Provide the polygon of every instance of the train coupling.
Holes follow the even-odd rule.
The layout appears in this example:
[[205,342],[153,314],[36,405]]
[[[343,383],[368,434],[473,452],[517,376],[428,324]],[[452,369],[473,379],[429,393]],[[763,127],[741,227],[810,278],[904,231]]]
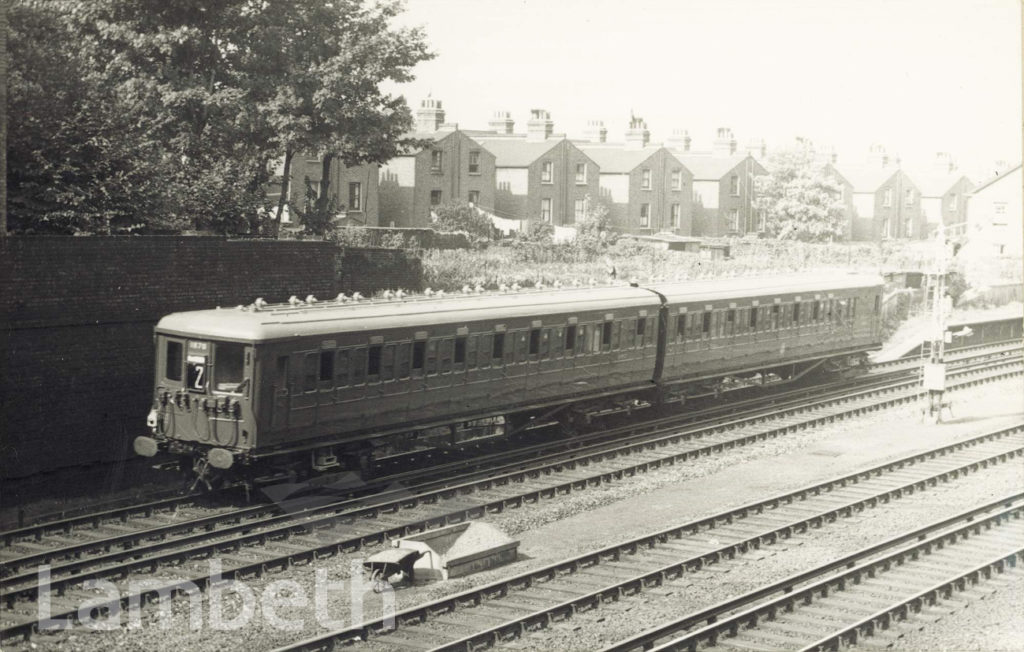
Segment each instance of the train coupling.
[[145,436],[137,436],[133,443],[133,447],[136,454],[147,457],[152,457],[156,455],[160,448],[160,444],[156,439]]

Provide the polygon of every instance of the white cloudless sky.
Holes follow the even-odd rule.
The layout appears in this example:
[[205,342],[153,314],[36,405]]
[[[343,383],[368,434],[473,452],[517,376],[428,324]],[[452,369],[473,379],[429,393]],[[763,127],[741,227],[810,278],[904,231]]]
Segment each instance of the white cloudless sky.
[[973,178],[989,174],[995,160],[1020,161],[1022,146],[1021,0],[408,0],[400,24],[423,26],[436,58],[415,68],[416,80],[399,88],[414,110],[428,93],[443,102],[447,120],[466,128],[483,128],[496,110],[511,111],[518,132],[524,131],[532,107],[550,111],[557,132],[580,137],[589,120],[603,120],[611,140],[621,140],[632,112],[646,120],[654,141],[663,141],[676,129],[688,129],[695,149],[709,149],[717,127],[730,127],[739,142],[764,138],[770,148],[784,146],[798,135],[837,149],[841,163],[860,164],[873,142],[900,156],[905,168],[930,167],[936,151],[948,151]]

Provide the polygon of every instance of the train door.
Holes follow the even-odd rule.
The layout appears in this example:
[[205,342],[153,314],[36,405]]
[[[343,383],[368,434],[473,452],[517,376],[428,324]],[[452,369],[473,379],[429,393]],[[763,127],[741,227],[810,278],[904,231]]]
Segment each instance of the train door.
[[303,351],[293,353],[289,364],[290,370],[289,383],[290,397],[289,426],[294,427],[312,426],[316,421],[317,406],[319,359],[319,351]]
[[271,403],[272,407],[271,422],[272,431],[284,430],[288,428],[290,407],[289,380],[289,355],[279,355],[274,364],[274,373],[271,388],[272,396]]

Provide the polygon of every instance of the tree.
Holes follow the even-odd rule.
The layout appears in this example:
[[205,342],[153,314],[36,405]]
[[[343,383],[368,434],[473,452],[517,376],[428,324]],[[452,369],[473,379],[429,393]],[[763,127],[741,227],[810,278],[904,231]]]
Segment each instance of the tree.
[[463,231],[480,240],[489,240],[491,236],[493,227],[489,218],[467,202],[460,200],[452,200],[444,203],[434,208],[435,219],[434,224],[434,229],[445,232],[452,232]]
[[827,241],[844,236],[845,227],[845,209],[842,200],[842,187],[823,165],[816,161],[813,145],[799,141],[797,146],[780,151],[770,156],[765,165],[770,174],[757,177],[755,207],[764,214],[766,231],[780,240]]
[[607,206],[599,201],[595,201],[588,195],[585,200],[586,209],[583,218],[575,224],[576,234],[573,243],[575,247],[589,257],[593,257],[604,253],[608,246],[615,243],[616,236],[612,229],[612,222]]

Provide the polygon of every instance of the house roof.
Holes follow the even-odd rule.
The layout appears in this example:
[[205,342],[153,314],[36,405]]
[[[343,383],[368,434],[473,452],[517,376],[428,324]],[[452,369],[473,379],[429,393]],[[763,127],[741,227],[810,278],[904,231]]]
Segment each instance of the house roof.
[[1022,168],[1022,164],[1017,164],[1017,165],[985,181],[971,191],[976,193],[1009,175]]
[[852,185],[855,192],[873,192],[899,172],[899,168],[893,167],[853,167],[845,166],[841,168],[835,167],[836,171]]
[[599,166],[601,173],[629,173],[655,154],[661,147],[649,147],[641,149],[626,149],[620,145],[609,145],[605,144],[591,145],[580,144],[579,148]]
[[966,175],[955,173],[937,174],[923,174],[913,173],[912,179],[923,197],[940,197],[950,190],[951,188],[962,180],[966,179]]
[[521,139],[504,137],[490,138],[476,137],[475,140],[496,156],[495,167],[527,167],[539,158],[559,144],[564,139],[549,139],[541,141],[532,141]]
[[688,155],[675,150],[668,150],[688,169],[692,172],[695,180],[713,180],[717,181],[721,179],[738,166],[749,159],[755,166],[754,170],[758,175],[767,173],[763,166],[752,157],[746,154],[723,157],[692,155]]

